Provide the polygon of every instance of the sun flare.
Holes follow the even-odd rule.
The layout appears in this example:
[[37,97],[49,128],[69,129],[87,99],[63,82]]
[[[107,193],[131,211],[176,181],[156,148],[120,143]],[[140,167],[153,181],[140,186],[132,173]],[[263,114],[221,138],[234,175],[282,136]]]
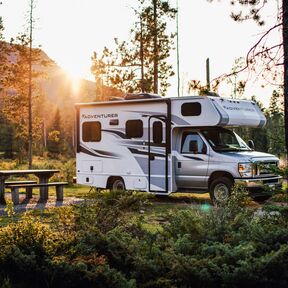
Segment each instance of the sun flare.
[[80,77],[73,74],[69,72],[65,71],[67,78],[68,81],[70,85],[71,89],[72,96],[77,96],[79,93],[81,88],[82,80]]

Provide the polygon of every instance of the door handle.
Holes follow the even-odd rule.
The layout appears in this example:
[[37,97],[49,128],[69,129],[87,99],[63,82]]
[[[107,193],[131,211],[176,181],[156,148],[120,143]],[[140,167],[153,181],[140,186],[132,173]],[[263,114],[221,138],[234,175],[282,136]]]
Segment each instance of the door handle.
[[178,168],[182,168],[182,163],[180,162],[176,163],[178,164]]

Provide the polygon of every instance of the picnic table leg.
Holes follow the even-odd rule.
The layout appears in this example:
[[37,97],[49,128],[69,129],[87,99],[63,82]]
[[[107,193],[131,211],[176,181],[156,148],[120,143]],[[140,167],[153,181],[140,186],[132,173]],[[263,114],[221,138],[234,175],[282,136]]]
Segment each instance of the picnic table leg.
[[27,199],[31,199],[32,197],[32,187],[26,187],[26,197]]
[[[48,198],[48,187],[40,187],[40,199],[43,200],[47,200]],[[39,178],[39,183],[48,183],[49,178],[44,176],[43,176]]]
[[63,185],[60,185],[56,186],[56,200],[59,201],[63,201]]
[[12,188],[11,191],[11,195],[12,201],[15,205],[18,204],[19,204],[19,188]]
[[[53,175],[53,173],[49,173],[47,174],[41,174],[37,175],[37,173],[36,176],[38,176],[39,180],[39,183],[48,183],[50,177],[51,178]],[[40,200],[44,200],[44,201],[48,199],[48,186],[44,187],[40,187]]]
[[5,197],[5,177],[0,177],[0,204],[6,204]]

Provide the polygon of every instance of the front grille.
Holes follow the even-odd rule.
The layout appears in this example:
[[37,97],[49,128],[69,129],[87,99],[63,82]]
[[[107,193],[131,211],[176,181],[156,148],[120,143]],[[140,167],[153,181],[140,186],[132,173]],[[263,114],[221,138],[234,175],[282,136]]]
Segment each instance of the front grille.
[[276,161],[264,161],[262,162],[255,162],[254,165],[254,176],[260,176],[271,175],[275,175],[275,169],[278,165],[278,162]]
[[263,184],[274,184],[279,182],[279,179],[277,178],[275,179],[263,180]]

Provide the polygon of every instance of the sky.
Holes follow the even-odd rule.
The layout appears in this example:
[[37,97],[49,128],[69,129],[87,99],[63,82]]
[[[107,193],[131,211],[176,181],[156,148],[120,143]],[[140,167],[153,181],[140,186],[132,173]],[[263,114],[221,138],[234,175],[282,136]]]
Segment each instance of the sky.
[[[129,39],[129,31],[136,19],[132,7],[137,7],[137,0],[83,0],[79,1],[73,0],[35,0],[34,47],[39,46],[61,67],[75,77],[81,77],[92,80],[93,78],[90,72],[91,58],[93,51],[100,53],[104,46],[113,47],[114,38],[125,40]],[[260,28],[254,22],[234,23],[229,16],[231,9],[228,0],[216,1],[210,3],[206,0],[178,0],[179,10],[179,46],[180,64],[181,94],[187,95],[187,81],[193,79],[201,80],[205,84],[205,61],[209,56],[211,77],[213,79],[220,75],[231,71],[236,58],[244,57],[251,46],[256,42],[265,28]],[[4,24],[6,41],[27,29],[28,0],[1,0],[0,11]],[[268,96],[275,87],[268,87],[262,88],[260,81],[251,81],[246,92],[247,96],[256,95],[267,107],[269,100]],[[275,21],[275,11],[277,7],[277,0],[270,0],[264,12],[265,18],[268,25]],[[175,76],[170,80],[171,86],[166,96],[177,96],[177,80]],[[222,85],[221,95],[229,96],[233,88],[227,85]],[[176,72],[176,51],[173,51],[170,61]],[[176,29],[176,22],[172,20],[169,24],[170,29]],[[170,0],[171,5],[176,6],[176,0]]]

